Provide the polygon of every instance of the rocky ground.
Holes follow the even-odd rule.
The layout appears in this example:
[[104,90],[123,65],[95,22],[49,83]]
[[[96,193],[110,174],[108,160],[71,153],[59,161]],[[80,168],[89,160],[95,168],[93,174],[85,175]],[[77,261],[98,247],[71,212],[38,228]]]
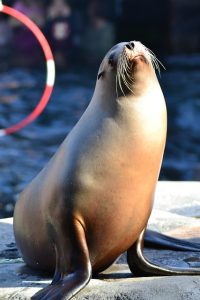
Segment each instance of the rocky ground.
[[[74,298],[78,300],[91,299],[129,299],[136,300],[140,299],[145,300],[200,300],[200,276],[193,276],[133,278],[126,263],[126,256],[124,253],[121,258],[111,268],[100,274],[98,279],[92,279],[89,285]],[[200,186],[198,182],[159,182],[157,190],[153,212],[149,222],[149,228],[169,234],[178,237],[186,238],[194,242],[200,243]],[[28,300],[36,291],[50,283],[50,278],[34,272],[25,266],[17,250],[13,236],[12,225],[12,219],[1,219],[0,224],[1,239],[0,243],[0,300],[10,299],[13,300]],[[200,268],[200,258],[199,253],[162,250],[145,249],[146,256],[152,261],[165,266],[190,267]]]

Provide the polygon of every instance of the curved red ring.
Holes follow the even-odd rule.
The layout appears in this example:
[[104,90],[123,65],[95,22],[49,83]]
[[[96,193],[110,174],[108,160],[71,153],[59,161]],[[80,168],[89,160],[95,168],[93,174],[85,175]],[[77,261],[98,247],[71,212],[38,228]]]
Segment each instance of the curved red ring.
[[45,89],[41,98],[38,104],[34,110],[24,119],[18,123],[12,126],[5,129],[0,129],[0,136],[11,134],[15,132],[16,132],[24,127],[34,120],[35,118],[39,116],[46,106],[49,100],[52,93],[53,88],[55,79],[55,66],[52,52],[48,43],[45,37],[37,25],[26,16],[20,12],[14,9],[4,5],[2,5],[0,9],[0,11],[9,15],[17,19],[18,20],[30,29],[37,39],[41,46],[43,50],[46,59],[47,67],[47,81]]

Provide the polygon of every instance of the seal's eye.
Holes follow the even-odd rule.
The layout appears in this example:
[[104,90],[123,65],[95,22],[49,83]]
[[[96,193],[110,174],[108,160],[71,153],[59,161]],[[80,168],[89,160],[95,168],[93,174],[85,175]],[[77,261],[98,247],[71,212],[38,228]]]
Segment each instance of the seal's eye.
[[130,51],[132,49],[130,44],[127,44],[126,46]]

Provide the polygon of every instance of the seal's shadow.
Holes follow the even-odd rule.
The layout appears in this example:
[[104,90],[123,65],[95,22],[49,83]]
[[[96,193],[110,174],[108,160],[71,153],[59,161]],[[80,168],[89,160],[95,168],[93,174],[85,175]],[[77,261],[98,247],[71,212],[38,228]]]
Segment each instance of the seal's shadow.
[[20,266],[17,271],[19,275],[25,276],[23,275],[32,276],[33,276],[37,277],[38,281],[41,277],[41,281],[43,279],[51,280],[53,276],[53,273],[51,273],[39,270],[35,270],[31,268],[24,263],[24,265]]

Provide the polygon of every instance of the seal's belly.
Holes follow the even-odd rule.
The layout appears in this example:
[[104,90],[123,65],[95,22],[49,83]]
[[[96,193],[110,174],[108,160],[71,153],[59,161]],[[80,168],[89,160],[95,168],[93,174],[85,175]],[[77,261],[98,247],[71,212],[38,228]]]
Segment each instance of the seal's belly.
[[97,264],[103,260],[107,261],[108,260],[117,258],[122,253],[128,249],[137,239],[147,222],[151,212],[152,204],[151,193],[148,195],[139,192],[135,189],[135,193],[120,195],[119,191],[111,196],[110,199],[102,198],[96,199],[97,204],[95,205],[88,206],[86,214],[86,209],[82,209],[82,218],[87,234],[88,246],[92,264]]
[[[84,175],[82,181],[77,183],[80,187],[80,191],[75,193],[73,201],[75,209],[74,214],[80,221],[85,228],[86,235],[92,265],[96,270],[100,266],[109,264],[130,247],[134,243],[145,226],[151,213],[155,183],[155,176],[150,172],[145,172],[141,173],[142,167],[139,172],[130,164],[124,168],[120,159],[114,163],[112,168],[107,165],[107,170],[97,175],[93,176],[88,173]],[[152,184],[146,184],[152,180]]]
[[157,146],[156,142],[146,141],[147,147],[142,146],[145,142],[142,137],[137,141],[135,137],[135,133],[127,139],[126,133],[119,130],[115,130],[115,135],[108,134],[109,130],[107,130],[106,138],[103,134],[103,139],[100,148],[97,141],[91,146],[89,143],[82,153],[80,160],[77,160],[76,171],[70,178],[73,178],[74,193],[70,192],[72,199],[76,219],[79,219],[85,228],[86,235],[90,256],[91,262],[98,270],[98,265],[105,265],[115,259],[120,254],[126,250],[134,243],[145,226],[151,213],[154,191],[160,167],[160,162],[162,154],[160,150],[161,145]]

